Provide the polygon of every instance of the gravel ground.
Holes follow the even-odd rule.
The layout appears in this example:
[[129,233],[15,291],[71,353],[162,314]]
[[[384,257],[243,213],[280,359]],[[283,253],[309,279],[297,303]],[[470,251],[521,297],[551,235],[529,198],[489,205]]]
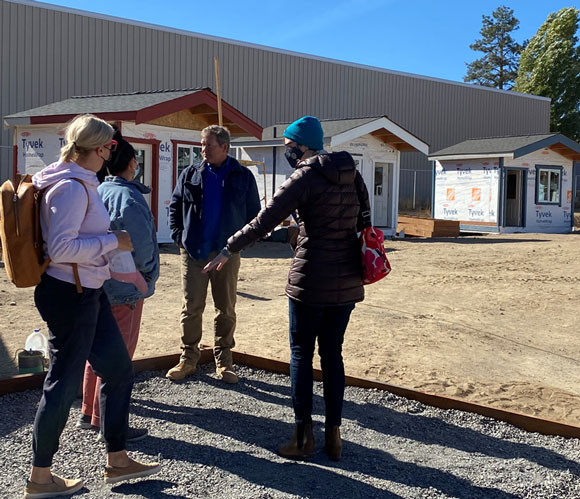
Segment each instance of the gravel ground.
[[[216,380],[209,366],[201,366],[198,374],[181,383],[173,383],[165,379],[162,372],[139,373],[133,394],[132,424],[149,427],[150,436],[131,447],[132,455],[145,460],[162,459],[162,473],[148,479],[112,486],[102,483],[104,446],[96,442],[94,432],[73,428],[79,413],[78,400],[61,439],[61,448],[55,459],[54,472],[69,477],[84,477],[86,486],[75,497],[92,498],[115,497],[145,498],[206,497],[235,498],[443,498],[580,498],[580,441],[525,432],[508,424],[465,412],[435,409],[382,391],[354,388],[346,389],[342,432],[344,441],[343,459],[338,463],[330,462],[321,449],[324,437],[322,387],[315,383],[315,433],[318,451],[310,462],[292,462],[276,456],[275,449],[278,443],[290,436],[292,429],[288,376],[240,367],[241,382],[232,388]],[[20,497],[31,460],[31,430],[40,391],[34,390],[0,397],[0,438],[1,452],[0,497]]]

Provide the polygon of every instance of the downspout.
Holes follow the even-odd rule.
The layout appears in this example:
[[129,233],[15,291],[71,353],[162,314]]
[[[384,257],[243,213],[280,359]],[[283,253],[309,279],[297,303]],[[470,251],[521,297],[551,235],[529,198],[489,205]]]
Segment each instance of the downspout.
[[[273,197],[276,191],[275,181],[277,164],[277,150],[276,146],[273,146],[272,177],[272,197]],[[273,138],[277,138],[277,129],[275,125],[273,128]]]
[[574,218],[575,210],[574,212],[575,203],[577,192],[577,176],[580,176],[580,162],[573,162],[572,175],[572,191],[571,214],[571,231],[575,230],[574,229]]
[[500,156],[499,161],[499,182],[498,211],[498,233],[501,233],[501,228],[504,227],[506,222],[505,219],[506,214],[505,203],[506,191],[505,193],[506,183],[506,172],[504,168],[504,158]]
[[435,161],[431,161],[431,169],[432,173],[431,186],[431,193],[430,214],[431,218],[434,218],[434,211],[435,189],[435,178],[436,172]]
[[528,200],[527,202],[528,190],[527,186],[528,184],[528,169],[526,168],[522,173],[522,204],[521,208],[522,212],[521,217],[522,228],[526,230],[527,222],[527,206]]
[[[12,178],[15,183],[16,179],[16,175],[18,174],[18,155],[17,132],[17,128],[15,125],[13,128],[13,136],[12,159],[12,163],[13,169],[12,174]],[[24,170],[23,174],[27,173]]]

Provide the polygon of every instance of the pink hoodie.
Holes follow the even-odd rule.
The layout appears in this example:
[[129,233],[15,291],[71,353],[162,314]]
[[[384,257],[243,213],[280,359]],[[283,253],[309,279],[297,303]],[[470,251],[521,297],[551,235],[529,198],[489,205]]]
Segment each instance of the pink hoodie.
[[[73,269],[71,263],[77,263],[81,285],[88,288],[99,289],[110,276],[106,253],[118,247],[117,237],[108,231],[110,223],[109,215],[97,191],[98,181],[95,173],[72,162],[68,163],[55,162],[33,176],[33,183],[37,189],[45,189],[42,199],[41,212],[41,227],[44,240],[44,252],[51,260],[47,270],[47,274],[62,281],[75,283]],[[81,184],[71,178],[80,179],[86,186],[89,196]]]

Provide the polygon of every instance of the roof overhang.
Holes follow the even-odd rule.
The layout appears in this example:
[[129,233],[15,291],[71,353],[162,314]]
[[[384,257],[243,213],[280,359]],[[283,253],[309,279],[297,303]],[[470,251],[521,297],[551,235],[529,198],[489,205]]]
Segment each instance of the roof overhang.
[[514,158],[518,158],[544,148],[548,148],[553,151],[558,153],[570,160],[575,161],[580,161],[580,145],[562,134],[557,134],[521,148],[514,151]]
[[418,138],[386,117],[382,117],[332,136],[330,143],[331,147],[335,147],[350,140],[353,140],[364,135],[369,134],[400,151],[405,152],[420,152],[426,155],[429,153],[429,145]]
[[[463,143],[447,148],[428,156],[428,160],[439,161],[447,161],[477,159],[497,158],[516,159],[546,148],[558,153],[568,159],[574,161],[580,161],[580,144],[559,133],[556,133],[551,135],[529,143],[523,146],[503,152],[490,150],[491,146],[487,146],[488,151],[482,152],[466,152],[474,149],[471,143],[481,139],[469,139],[464,146]],[[451,149],[460,149],[463,147],[467,148],[465,153],[453,151]],[[503,146],[498,145],[498,148]],[[446,150],[450,152],[445,153]]]
[[[201,89],[180,97],[139,109],[126,111],[112,112],[87,111],[109,122],[120,121],[131,121],[137,124],[152,124],[169,127],[194,130],[201,130],[207,126],[219,123],[217,96],[210,89]],[[251,136],[261,139],[262,135],[262,127],[226,102],[222,100],[221,104],[223,121],[223,125],[229,129],[232,136]],[[4,119],[5,126],[9,127],[33,125],[41,125],[66,123],[74,118],[77,114],[53,114],[49,115],[37,115],[21,117],[8,117]]]

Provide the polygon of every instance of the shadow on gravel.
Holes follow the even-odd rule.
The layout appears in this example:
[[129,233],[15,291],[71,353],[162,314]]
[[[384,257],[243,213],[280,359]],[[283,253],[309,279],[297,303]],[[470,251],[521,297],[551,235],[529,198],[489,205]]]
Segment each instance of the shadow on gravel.
[[127,495],[133,495],[146,498],[153,498],[160,499],[169,498],[174,499],[177,497],[173,494],[167,494],[162,491],[164,490],[173,488],[176,484],[168,481],[152,479],[148,479],[133,483],[125,483],[111,488],[111,492]]
[[[418,413],[400,412],[373,404],[358,404],[345,399],[343,409],[343,418],[356,421],[362,426],[381,433],[412,440],[430,445],[437,445],[475,454],[481,453],[493,457],[508,459],[523,458],[550,469],[568,471],[580,476],[580,463],[565,458],[559,454],[547,449],[509,441],[503,438],[489,435],[471,429],[450,424],[438,418],[424,416]],[[266,403],[280,403],[280,398],[271,394],[277,393],[284,398],[290,410],[290,387],[265,383],[257,380],[243,380],[246,387],[245,393]],[[324,416],[324,399],[318,395],[313,396],[313,414]]]
[[475,430],[447,423],[441,419],[409,413],[402,413],[386,408],[378,406],[362,406],[348,402],[345,405],[344,413],[347,417],[355,411],[363,416],[357,419],[361,425],[373,430],[379,432],[402,438],[414,440],[429,445],[438,445],[444,447],[448,447],[472,454],[482,454],[492,457],[507,459],[524,459],[549,469],[564,471],[568,470],[576,475],[580,474],[580,463],[568,459],[557,453],[547,449],[511,441],[504,438],[488,435]]
[[[312,499],[326,499],[330,497],[370,498],[368,497],[395,498],[401,497],[387,491],[337,473],[331,469],[295,462],[280,462],[262,458],[240,451],[229,451],[206,445],[198,445],[178,440],[150,437],[156,449],[162,452],[164,458],[216,467],[239,477],[251,483],[301,497],[308,497]],[[240,416],[232,413],[228,416],[232,418]],[[171,466],[166,461],[165,466]]]
[[[383,480],[391,481],[412,487],[428,488],[433,487],[450,496],[462,499],[483,498],[514,499],[518,497],[493,488],[478,487],[461,478],[437,469],[397,460],[387,452],[368,448],[349,442],[345,442],[344,460],[337,464],[330,461],[320,450],[311,461],[315,466],[289,461],[283,463],[268,460],[239,451],[230,452],[213,447],[197,445],[177,440],[150,437],[146,444],[151,453],[160,452],[166,458],[181,460],[218,467],[251,482],[303,497],[317,498],[340,497],[400,497],[360,481],[351,479],[332,469],[341,469]],[[265,449],[275,453],[276,446],[291,437],[293,425],[279,421],[218,408],[190,408],[143,400],[134,400],[135,413],[147,418],[168,419],[177,424],[186,425]],[[316,438],[320,448],[324,438],[321,425],[317,425]],[[281,399],[268,397],[268,403],[281,404]],[[292,467],[292,480],[288,480],[288,467]],[[280,388],[274,385],[252,381],[273,388]]]
[[0,438],[8,435],[28,425],[32,425],[36,414],[37,407],[41,397],[41,390],[30,390],[25,393],[28,395],[24,400],[20,393],[8,394],[2,396],[0,403],[7,407],[11,406],[15,408],[11,417],[5,417],[0,420]]

